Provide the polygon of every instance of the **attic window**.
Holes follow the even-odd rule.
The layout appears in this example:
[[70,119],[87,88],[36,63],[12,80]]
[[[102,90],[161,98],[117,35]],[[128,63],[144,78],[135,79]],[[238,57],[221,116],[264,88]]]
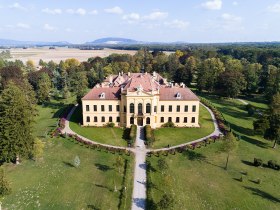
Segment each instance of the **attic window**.
[[181,99],[181,95],[178,91],[178,93],[176,93],[176,99]]
[[100,99],[105,99],[105,93],[103,91],[100,95]]

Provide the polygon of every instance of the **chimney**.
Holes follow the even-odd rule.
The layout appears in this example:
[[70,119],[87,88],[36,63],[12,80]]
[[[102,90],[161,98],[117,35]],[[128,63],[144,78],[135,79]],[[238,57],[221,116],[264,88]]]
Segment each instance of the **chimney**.
[[131,73],[129,71],[128,73],[128,77],[130,77]]
[[112,82],[113,78],[111,74],[109,77],[109,83],[111,84],[113,81]]
[[154,71],[153,73],[153,77],[156,77],[156,72]]

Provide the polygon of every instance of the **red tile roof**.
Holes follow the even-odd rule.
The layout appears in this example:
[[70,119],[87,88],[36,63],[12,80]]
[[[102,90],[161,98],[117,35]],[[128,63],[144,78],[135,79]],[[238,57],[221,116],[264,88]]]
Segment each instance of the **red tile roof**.
[[[82,99],[83,100],[119,100],[120,98],[120,88],[118,87],[102,87],[96,88],[96,87],[92,89],[91,88],[90,92],[85,95]],[[100,98],[100,95],[103,93],[105,93],[105,97],[104,98]]]
[[[165,86],[160,89],[160,101],[164,101],[179,100],[186,101],[184,100],[189,100],[196,101],[200,99],[190,90],[190,89],[186,87],[187,88],[177,87],[169,87]],[[178,93],[182,96],[180,98],[176,98],[176,97]]]

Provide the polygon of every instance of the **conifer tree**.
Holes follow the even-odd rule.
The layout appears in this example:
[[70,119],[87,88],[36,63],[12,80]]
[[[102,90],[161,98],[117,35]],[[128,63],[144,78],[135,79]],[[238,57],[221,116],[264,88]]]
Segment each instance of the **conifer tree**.
[[0,158],[4,161],[10,162],[11,161],[15,161],[16,157],[25,157],[31,154],[33,146],[34,140],[32,133],[34,117],[36,111],[35,106],[34,92],[31,89],[30,85],[26,84],[20,88],[12,82],[10,81],[3,91],[0,96]]

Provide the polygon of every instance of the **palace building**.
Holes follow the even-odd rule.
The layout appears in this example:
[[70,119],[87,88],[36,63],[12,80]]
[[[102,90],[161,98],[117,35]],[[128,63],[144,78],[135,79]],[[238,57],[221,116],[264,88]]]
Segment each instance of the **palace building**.
[[103,126],[112,121],[116,126],[129,127],[133,124],[140,126],[150,124],[152,128],[162,127],[160,126],[170,121],[179,127],[199,127],[199,98],[187,87],[183,83],[179,84],[173,84],[154,71],[153,74],[145,73],[132,73],[128,72],[127,74],[121,73],[117,75],[111,75],[106,78],[103,83],[98,84],[85,95],[82,99],[83,126]]

